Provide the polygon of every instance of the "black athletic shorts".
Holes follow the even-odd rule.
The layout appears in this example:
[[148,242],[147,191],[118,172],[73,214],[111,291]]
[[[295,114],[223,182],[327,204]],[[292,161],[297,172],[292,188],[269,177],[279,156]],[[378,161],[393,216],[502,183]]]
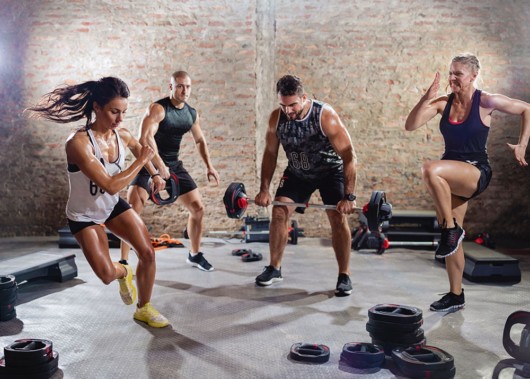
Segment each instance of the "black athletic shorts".
[[[106,220],[107,221],[111,220],[119,215],[124,212],[131,208],[131,206],[124,199],[120,198],[113,210],[109,216]],[[83,222],[75,221],[67,219],[72,235],[74,235],[83,229],[90,226],[99,225],[96,223],[91,221],[87,222]]]
[[[174,162],[167,162],[170,172],[173,172],[177,177],[179,182],[179,186],[180,190],[179,195],[185,194],[197,188],[197,185],[184,167],[181,160]],[[130,184],[131,186],[134,185],[139,186],[143,188],[149,193],[150,189],[149,190],[148,182],[150,178],[150,175],[146,169],[142,168],[137,176],[133,180]]]
[[[326,176],[322,178],[314,180],[304,180],[297,177],[286,168],[281,179],[275,195],[277,197],[286,197],[298,203],[307,203],[314,191],[318,189],[323,203],[329,205],[335,205],[344,198],[344,174],[342,170],[336,170],[330,173]],[[303,209],[297,209],[297,211],[303,213]]]
[[480,173],[479,179],[477,183],[477,190],[469,198],[462,196],[457,196],[465,201],[467,201],[475,197],[476,197],[484,191],[485,191],[489,184],[492,177],[492,171],[490,165],[486,163],[481,164],[475,164],[474,166],[479,169]]

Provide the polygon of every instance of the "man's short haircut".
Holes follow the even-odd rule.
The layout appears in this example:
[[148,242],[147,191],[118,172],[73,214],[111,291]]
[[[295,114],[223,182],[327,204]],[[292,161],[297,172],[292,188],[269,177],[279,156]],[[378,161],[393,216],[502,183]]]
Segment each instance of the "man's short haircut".
[[301,96],[304,94],[304,90],[302,82],[300,78],[296,76],[292,75],[286,75],[279,79],[276,86],[277,94],[284,96],[291,96],[296,95]]
[[179,78],[184,78],[189,77],[191,79],[190,75],[185,71],[179,70],[180,71],[176,71],[172,74],[172,78],[176,79]]

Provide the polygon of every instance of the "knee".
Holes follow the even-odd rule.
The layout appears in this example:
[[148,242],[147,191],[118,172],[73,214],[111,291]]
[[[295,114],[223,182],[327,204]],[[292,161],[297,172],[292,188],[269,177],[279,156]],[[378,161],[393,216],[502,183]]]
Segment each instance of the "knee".
[[[348,222],[346,216],[341,214],[337,214],[329,218],[330,226],[332,230],[332,232],[342,232],[343,230],[350,231]],[[338,212],[332,211],[336,213]]]
[[435,175],[436,177],[436,164],[431,161],[428,161],[423,164],[422,169],[422,177],[424,181],[430,181]]
[[198,201],[193,201],[190,205],[189,211],[191,216],[196,219],[202,219],[202,218],[204,214],[204,206],[202,202]]
[[151,247],[147,247],[143,249],[138,250],[138,258],[142,263],[143,264],[153,264],[155,261],[155,252],[152,246]]
[[288,219],[288,214],[287,207],[283,206],[274,206],[272,210],[271,217],[271,222],[282,223],[287,223]]

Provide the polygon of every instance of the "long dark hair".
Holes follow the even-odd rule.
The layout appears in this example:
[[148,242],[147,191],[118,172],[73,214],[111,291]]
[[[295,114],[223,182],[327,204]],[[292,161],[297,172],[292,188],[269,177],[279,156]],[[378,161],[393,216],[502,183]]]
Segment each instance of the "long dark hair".
[[86,126],[90,125],[92,121],[94,102],[103,107],[113,99],[117,97],[128,98],[130,94],[127,84],[120,79],[115,77],[105,77],[95,81],[89,81],[79,84],[62,86],[44,95],[38,105],[26,109],[34,113],[43,118],[60,123],[68,123],[76,121],[86,117]]

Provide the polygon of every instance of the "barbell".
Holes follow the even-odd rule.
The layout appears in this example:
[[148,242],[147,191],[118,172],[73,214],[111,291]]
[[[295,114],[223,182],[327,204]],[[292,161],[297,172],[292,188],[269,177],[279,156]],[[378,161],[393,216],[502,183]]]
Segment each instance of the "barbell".
[[[390,219],[392,215],[392,205],[386,201],[386,194],[382,191],[373,191],[369,202],[362,208],[355,208],[364,214],[367,219],[368,228],[373,231],[378,231],[382,223]],[[239,219],[244,215],[248,204],[255,204],[254,200],[248,198],[244,184],[240,182],[233,182],[228,187],[224,195],[223,200],[228,218]],[[315,208],[329,210],[336,210],[336,205],[303,203],[297,203],[274,201],[270,204],[281,206],[291,206],[303,208]]]

